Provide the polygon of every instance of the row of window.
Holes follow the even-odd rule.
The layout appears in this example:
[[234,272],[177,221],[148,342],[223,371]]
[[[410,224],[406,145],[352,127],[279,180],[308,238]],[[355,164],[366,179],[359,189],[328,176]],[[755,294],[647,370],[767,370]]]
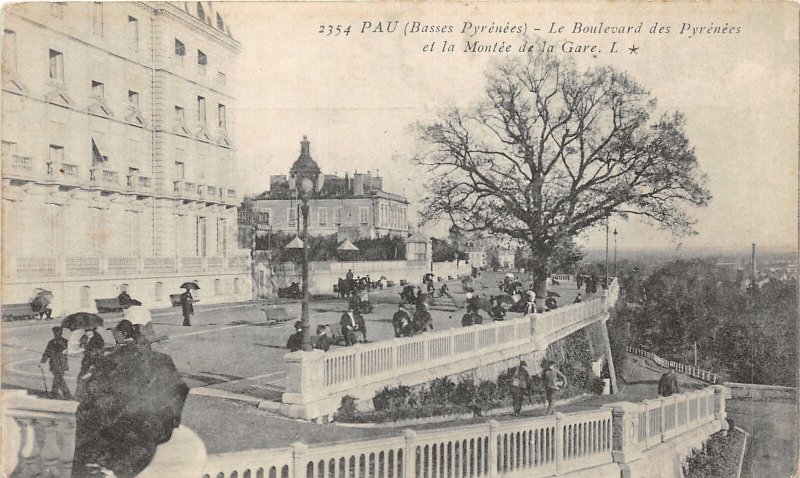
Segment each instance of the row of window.
[[[50,69],[50,79],[55,82],[63,83],[64,77],[64,69],[63,54],[57,50],[49,49]],[[204,127],[207,123],[206,102],[206,98],[198,95],[196,100],[197,122]],[[217,113],[218,111],[218,128],[223,131],[227,131],[227,125],[226,104],[218,103]],[[100,99],[105,99],[105,93],[104,83],[92,80],[91,85],[91,93],[93,97]],[[139,103],[139,96],[138,92],[132,90],[128,90],[128,103],[138,109]],[[183,126],[185,123],[185,112],[182,106],[175,105],[175,113],[177,122]]]
[[[93,2],[92,7],[92,33],[100,38],[104,37],[105,29],[104,7],[103,2]],[[139,22],[137,18],[129,15],[127,18],[126,43],[131,51],[138,52],[139,48]],[[66,2],[52,2],[50,5],[50,12],[53,17],[63,20]]]
[[391,227],[400,228],[404,228],[403,224],[405,223],[405,211],[388,205],[381,205],[380,212],[380,219],[379,224]]
[[[328,207],[316,207],[317,215],[317,223],[318,227],[341,226],[342,222],[342,207],[332,207],[332,223],[329,223]],[[290,226],[298,226],[298,207],[291,207],[287,209],[287,224]],[[359,209],[359,221],[361,225],[369,225],[370,209],[368,206],[361,206]],[[266,209],[259,212],[259,221],[269,225],[272,218],[271,209]]]
[[[207,126],[207,119],[206,98],[198,95],[196,101],[196,109],[197,115],[196,119],[199,124],[203,126]],[[226,107],[223,103],[218,103],[217,112],[217,126],[221,131],[226,132],[227,130],[227,122]],[[182,106],[175,105],[175,119],[179,125],[186,125],[185,111]]]

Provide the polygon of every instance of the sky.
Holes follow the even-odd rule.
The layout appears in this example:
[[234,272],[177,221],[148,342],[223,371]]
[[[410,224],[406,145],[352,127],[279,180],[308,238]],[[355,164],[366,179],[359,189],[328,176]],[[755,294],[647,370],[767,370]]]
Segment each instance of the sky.
[[[309,135],[312,155],[325,173],[366,172],[383,176],[385,190],[406,195],[414,205],[423,192],[424,171],[415,170],[409,161],[418,146],[408,126],[429,119],[448,106],[467,106],[481,98],[486,66],[501,53],[462,53],[463,42],[477,40],[490,44],[500,40],[518,47],[522,37],[511,33],[480,33],[472,38],[460,33],[465,23],[488,26],[523,25],[530,34],[535,27],[546,41],[559,46],[565,41],[599,45],[601,54],[566,53],[582,68],[608,64],[627,72],[657,97],[659,111],[682,111],[687,117],[687,132],[714,198],[707,208],[689,211],[698,220],[696,236],[680,239],[634,218],[628,221],[612,220],[611,229],[617,229],[619,248],[716,248],[727,250],[748,249],[753,242],[766,247],[797,247],[798,147],[798,8],[788,3],[579,3],[385,3],[359,2],[249,3],[227,2],[219,6],[242,48],[235,73],[230,76],[237,102],[234,123],[243,192],[256,193],[267,190],[271,174],[286,174],[299,153],[301,136]],[[573,33],[576,21],[585,26],[642,26],[641,33]],[[453,26],[454,33],[402,33],[412,21],[429,26]],[[580,236],[579,242],[589,248],[603,247],[606,239],[603,227]],[[321,25],[352,27],[349,36],[318,34]],[[455,53],[425,52],[422,47],[435,41],[437,50],[446,41],[459,47]],[[726,33],[702,33],[700,27],[727,27]],[[670,27],[670,33],[649,33],[654,24]],[[399,21],[395,33],[387,33],[387,21]],[[442,234],[445,226],[427,227],[430,235]],[[548,33],[553,23],[564,26],[563,33]],[[620,53],[607,53],[614,40]],[[361,34],[365,22],[371,25]]]

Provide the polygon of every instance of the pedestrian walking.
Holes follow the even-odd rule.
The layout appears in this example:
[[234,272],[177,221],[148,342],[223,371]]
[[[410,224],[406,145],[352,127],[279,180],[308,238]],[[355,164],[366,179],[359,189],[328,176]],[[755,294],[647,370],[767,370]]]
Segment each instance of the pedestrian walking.
[[189,289],[187,289],[180,295],[180,303],[182,308],[183,318],[183,326],[191,326],[191,320],[193,317],[194,312],[193,305],[195,301]]
[[567,385],[567,378],[556,366],[555,362],[547,360],[544,365],[542,376],[545,388],[548,405],[546,415],[549,415],[553,413],[553,407],[559,391]]
[[530,394],[531,382],[529,373],[526,369],[527,365],[525,361],[520,361],[519,365],[516,369],[512,379],[511,389],[513,409],[513,416],[519,416],[521,409],[523,400],[526,394],[529,398]]
[[658,393],[660,396],[667,397],[673,394],[680,393],[680,388],[678,384],[677,376],[673,370],[670,370],[661,375],[658,385]]
[[62,328],[58,326],[52,328],[53,337],[48,343],[39,365],[40,369],[45,363],[49,361],[49,369],[53,376],[53,381],[50,393],[51,398],[62,398],[70,401],[72,397],[64,378],[64,374],[68,369],[67,351],[68,341],[62,335]]
[[170,440],[174,429],[180,425],[183,406],[189,389],[181,378],[171,358],[141,345],[136,328],[127,320],[122,320],[115,329],[124,337],[122,344],[109,354],[99,357],[86,382],[86,393],[81,399],[76,412],[75,450],[72,467],[72,478],[84,478],[102,476],[135,477],[149,465],[159,446]]

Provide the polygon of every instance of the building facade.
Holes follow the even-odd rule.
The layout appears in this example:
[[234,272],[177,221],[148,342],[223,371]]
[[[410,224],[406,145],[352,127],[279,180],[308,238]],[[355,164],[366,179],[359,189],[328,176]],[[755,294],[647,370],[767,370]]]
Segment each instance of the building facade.
[[234,104],[227,83],[240,46],[210,2],[71,2],[67,3],[27,3],[6,6],[4,21],[2,93],[2,149],[3,183],[2,217],[3,303],[24,303],[36,287],[51,289],[65,308],[91,309],[95,299],[117,296],[122,288],[149,306],[165,305],[184,279],[198,280],[204,302],[219,302],[251,298],[248,252],[236,248],[237,183],[232,111]]
[[[382,177],[367,174],[355,173],[351,178],[348,174],[343,177],[324,175],[322,188],[315,198],[309,201],[308,233],[312,236],[323,236],[337,234],[339,240],[349,239],[353,241],[364,238],[372,238],[389,235],[407,237],[409,228],[407,219],[408,201],[405,197],[384,191]],[[263,219],[259,226],[260,230],[270,230],[274,232],[299,233],[302,228],[302,217],[300,211],[300,202],[286,175],[272,175],[270,179],[270,190],[259,195],[253,200],[253,208]],[[310,157],[310,143],[305,137],[301,144],[301,154]]]

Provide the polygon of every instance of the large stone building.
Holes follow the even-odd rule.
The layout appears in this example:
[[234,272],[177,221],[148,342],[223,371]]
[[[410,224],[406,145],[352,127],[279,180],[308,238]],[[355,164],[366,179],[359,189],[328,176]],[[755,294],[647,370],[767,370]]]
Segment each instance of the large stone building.
[[[325,174],[322,187],[316,198],[309,201],[308,231],[310,235],[319,236],[337,234],[340,240],[348,239],[353,240],[390,235],[408,237],[407,211],[409,202],[405,197],[383,191],[383,178],[369,174],[354,173],[352,179],[348,174],[343,177]],[[275,232],[296,233],[301,229],[300,203],[289,183],[290,178],[285,175],[272,175],[270,179],[270,190],[258,195],[253,202],[253,207],[267,222],[259,227]],[[301,143],[300,158],[310,157],[310,143],[305,137]]]
[[233,61],[241,47],[210,2],[61,2],[7,5],[4,11],[2,99],[2,241],[3,303],[25,302],[35,287],[51,289],[64,308],[92,309],[94,299],[116,296],[123,288],[149,306],[165,305],[184,279],[198,280],[204,303],[251,298],[249,259],[236,245],[237,180],[232,117],[233,102],[228,85]]

